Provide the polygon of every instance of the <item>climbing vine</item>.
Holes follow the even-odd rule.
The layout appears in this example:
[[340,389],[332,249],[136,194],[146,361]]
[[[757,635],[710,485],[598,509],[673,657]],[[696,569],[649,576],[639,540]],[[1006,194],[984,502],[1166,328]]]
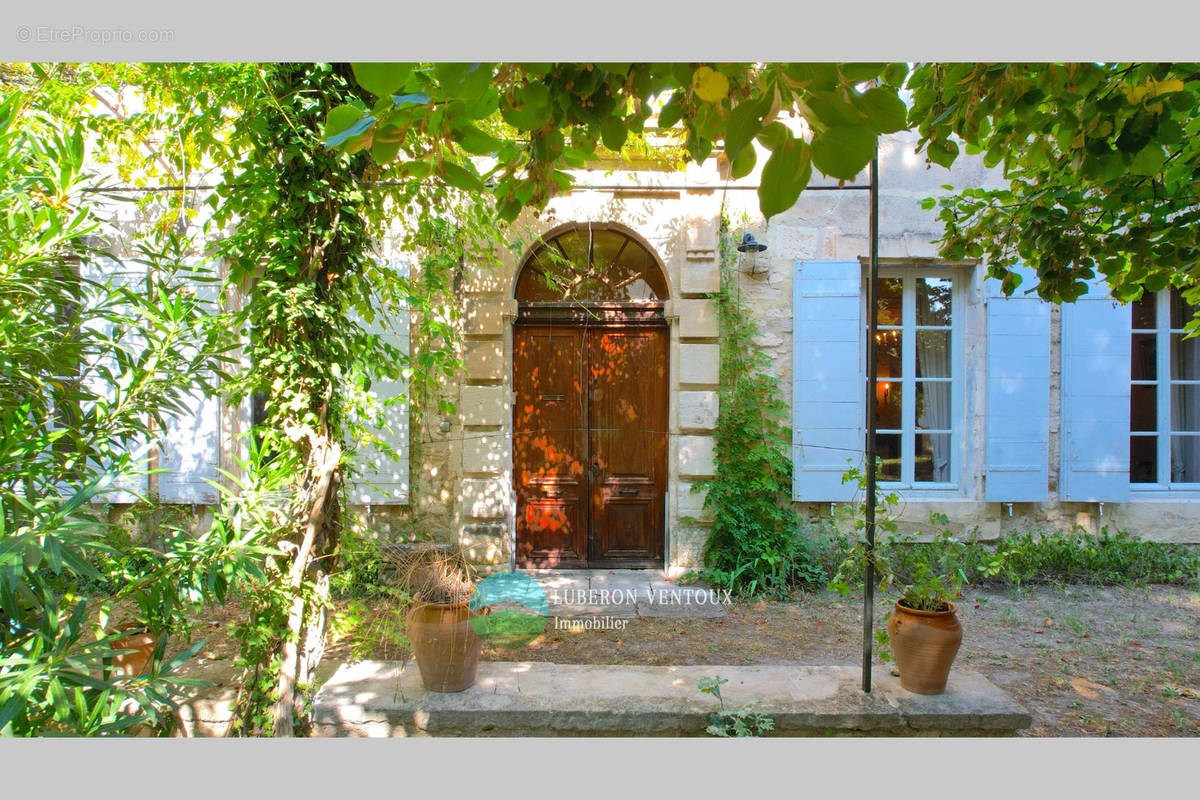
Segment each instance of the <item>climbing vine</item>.
[[692,491],[708,491],[703,506],[712,515],[712,530],[704,551],[703,579],[741,594],[782,596],[795,586],[818,584],[825,579],[802,534],[801,521],[791,502],[792,470],[788,408],[766,352],[758,345],[759,328],[741,295],[734,242],[724,219],[720,231],[721,289],[713,295],[717,307],[720,329],[719,412],[715,434],[715,477],[696,482]]

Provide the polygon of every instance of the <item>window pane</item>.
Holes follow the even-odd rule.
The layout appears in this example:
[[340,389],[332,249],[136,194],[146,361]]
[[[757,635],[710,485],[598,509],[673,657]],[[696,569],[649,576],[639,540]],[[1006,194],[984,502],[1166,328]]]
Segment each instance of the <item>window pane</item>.
[[950,355],[951,339],[951,331],[927,330],[919,330],[916,334],[916,374],[917,378],[926,377],[951,377]]
[[877,378],[899,378],[902,374],[902,332],[897,330],[890,330],[886,331],[878,331],[876,335],[877,349]]
[[918,434],[916,438],[915,471],[915,482],[950,482],[951,442],[951,434]]
[[1171,397],[1171,416],[1170,425],[1172,431],[1183,431],[1200,432],[1200,389],[1200,385],[1172,385],[1170,389]]
[[1157,483],[1157,436],[1130,436],[1130,480],[1134,483]]
[[917,429],[948,430],[952,428],[951,411],[951,382],[917,381],[916,386],[916,425]]
[[578,230],[565,232],[554,240],[554,245],[561,249],[560,254],[564,256],[574,267],[578,272],[586,272],[590,265],[589,251],[590,245],[590,238],[587,230]]
[[1132,328],[1151,330],[1156,329],[1156,293],[1144,291],[1142,297],[1132,304]]
[[1183,334],[1171,334],[1171,378],[1178,380],[1200,380],[1200,338],[1185,339]]
[[878,381],[876,387],[876,395],[877,429],[898,429],[902,428],[901,405],[901,386],[900,382]]
[[1131,365],[1131,379],[1136,380],[1155,380],[1157,376],[1156,371],[1157,349],[1157,335],[1152,333],[1132,335]]
[[949,326],[951,322],[951,280],[943,278],[918,278],[916,285],[917,325],[942,325]]
[[1200,482],[1200,437],[1194,436],[1172,436],[1171,441],[1171,482],[1176,483],[1195,483]]
[[877,434],[875,438],[877,457],[881,461],[877,479],[885,481],[899,481],[901,477],[901,434]]
[[1177,288],[1170,290],[1170,314],[1171,320],[1170,324],[1172,329],[1181,329],[1192,319],[1195,309],[1187,304],[1183,299],[1181,292]]
[[1131,389],[1130,410],[1131,431],[1157,431],[1157,386],[1133,385]]
[[878,305],[878,325],[902,325],[902,300],[903,280],[899,278],[884,278],[879,280],[877,301]]
[[[605,266],[600,263],[600,239],[597,233],[595,254],[597,275],[602,275],[611,288],[609,297],[602,298],[620,301],[639,301],[660,299],[668,296],[667,287],[661,279],[661,272],[653,255],[638,243],[620,235],[624,243],[620,249],[614,242],[606,244],[616,258]],[[618,237],[617,233],[605,232],[606,237]]]
[[[612,231],[604,230],[592,231],[593,256],[592,261],[594,270],[600,274],[604,274],[611,266],[618,253],[627,248],[628,238],[622,234]],[[634,247],[635,251],[641,249]]]

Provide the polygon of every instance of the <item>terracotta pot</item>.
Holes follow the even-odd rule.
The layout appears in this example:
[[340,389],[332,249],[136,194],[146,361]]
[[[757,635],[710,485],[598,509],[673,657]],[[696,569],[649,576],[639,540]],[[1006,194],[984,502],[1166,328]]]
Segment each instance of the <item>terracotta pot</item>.
[[437,692],[456,692],[464,690],[474,684],[478,661],[483,643],[470,624],[469,618],[482,612],[469,610],[467,602],[455,605],[418,603],[410,610],[407,620],[407,634],[426,689]]
[[113,674],[128,677],[133,677],[147,672],[150,661],[159,638],[142,629],[137,629],[113,641],[110,646],[112,650],[132,650],[134,651],[112,656]]
[[956,606],[951,602],[947,611],[927,611],[911,609],[897,601],[887,626],[899,673],[901,686],[910,692],[927,695],[943,694],[951,666],[959,649],[962,638],[962,629],[956,614]]

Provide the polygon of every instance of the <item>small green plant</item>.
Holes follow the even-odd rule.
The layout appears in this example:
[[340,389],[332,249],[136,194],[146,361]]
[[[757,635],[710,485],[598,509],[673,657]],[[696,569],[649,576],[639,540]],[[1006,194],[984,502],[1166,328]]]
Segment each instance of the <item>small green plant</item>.
[[759,737],[774,729],[774,720],[769,715],[752,711],[753,703],[748,703],[736,709],[727,711],[720,687],[729,681],[717,675],[712,677],[701,677],[698,686],[701,692],[714,696],[720,704],[720,710],[709,715],[710,724],[706,728],[706,732],[716,737]]
[[345,609],[334,615],[330,625],[331,641],[335,644],[344,640],[349,642],[348,657],[355,661],[373,658],[397,659],[410,648],[407,636],[405,608],[411,599],[408,594],[398,589],[393,588],[388,591],[388,601],[374,609],[358,600],[350,600]]

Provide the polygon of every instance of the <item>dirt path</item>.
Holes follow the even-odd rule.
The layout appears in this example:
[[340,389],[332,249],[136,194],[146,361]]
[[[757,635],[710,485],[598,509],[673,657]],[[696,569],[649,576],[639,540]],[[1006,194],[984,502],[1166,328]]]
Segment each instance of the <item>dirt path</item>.
[[[1060,586],[969,592],[959,607],[966,636],[956,664],[974,668],[1002,687],[1034,715],[1030,736],[1200,736],[1200,591],[1163,586],[1134,589],[1080,586]],[[624,630],[547,631],[531,644],[517,650],[484,649],[484,659],[611,664],[859,664],[861,656],[861,603],[820,592],[785,602],[734,603],[725,619],[632,619]],[[237,652],[222,630],[237,610],[220,608],[208,621],[206,655],[223,661]],[[386,634],[357,648],[359,655],[385,659],[404,658],[407,649]],[[345,659],[353,654],[355,640],[346,637],[330,648],[329,657]],[[887,602],[879,603],[877,619],[887,610]]]

